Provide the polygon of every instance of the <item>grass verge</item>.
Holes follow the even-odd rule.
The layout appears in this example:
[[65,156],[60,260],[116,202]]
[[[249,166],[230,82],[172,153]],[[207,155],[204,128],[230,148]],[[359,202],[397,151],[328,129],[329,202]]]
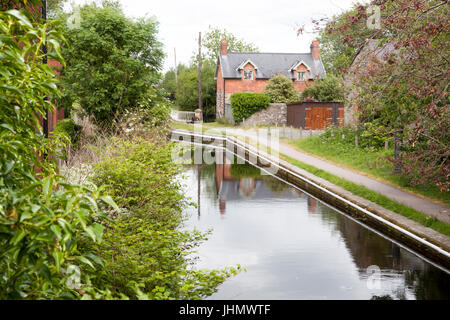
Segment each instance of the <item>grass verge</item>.
[[348,139],[344,141],[336,134],[334,138],[323,136],[316,136],[303,139],[287,140],[287,143],[305,152],[322,158],[355,171],[358,171],[378,180],[391,184],[419,195],[442,203],[450,207],[450,192],[441,192],[435,185],[417,186],[411,186],[407,178],[392,173],[393,169],[393,165],[385,160],[388,155],[393,157],[393,149],[378,149],[367,147],[355,147],[353,142]]

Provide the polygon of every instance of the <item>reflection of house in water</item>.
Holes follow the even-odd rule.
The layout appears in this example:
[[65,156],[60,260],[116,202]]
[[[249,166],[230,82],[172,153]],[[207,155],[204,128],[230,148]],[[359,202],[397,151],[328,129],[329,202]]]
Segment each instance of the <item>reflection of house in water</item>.
[[316,199],[312,198],[313,197],[309,197],[307,198],[308,212],[311,213],[316,213],[317,202]]
[[304,194],[300,191],[287,186],[279,190],[273,191],[274,187],[272,184],[282,183],[268,176],[268,179],[273,179],[270,183],[262,177],[258,177],[254,178],[250,177],[236,178],[230,174],[232,164],[216,164],[216,189],[219,200],[220,213],[224,214],[226,209],[226,202],[234,202],[267,199],[297,199]]

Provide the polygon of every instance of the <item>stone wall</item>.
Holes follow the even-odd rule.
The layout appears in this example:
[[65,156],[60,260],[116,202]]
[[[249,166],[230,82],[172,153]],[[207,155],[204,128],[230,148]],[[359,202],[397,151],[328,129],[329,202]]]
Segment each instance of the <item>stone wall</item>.
[[276,124],[280,126],[287,123],[287,107],[285,103],[271,103],[269,107],[254,114],[247,119],[246,118],[241,124],[247,126],[260,125],[274,125]]
[[225,110],[224,103],[224,91],[222,90],[217,90],[216,97],[216,118],[220,118],[224,117]]

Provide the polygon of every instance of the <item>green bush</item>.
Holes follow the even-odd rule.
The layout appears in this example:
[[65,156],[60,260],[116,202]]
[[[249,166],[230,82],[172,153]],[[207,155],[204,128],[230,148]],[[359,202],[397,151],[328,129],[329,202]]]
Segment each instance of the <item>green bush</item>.
[[81,23],[79,28],[70,28],[66,27],[64,35],[69,44],[63,47],[63,55],[66,61],[66,67],[62,70],[61,85],[63,92],[61,104],[70,108],[74,102],[78,102],[85,113],[90,116],[94,116],[96,121],[110,123],[116,114],[121,114],[124,110],[133,109],[150,88],[156,85],[159,79],[158,73],[162,67],[164,54],[158,38],[158,23],[151,18],[133,19],[126,17],[120,9],[114,8],[100,8],[93,5],[82,7],[80,11],[81,17]]
[[279,74],[274,76],[269,80],[265,89],[265,94],[270,97],[270,102],[275,103],[283,103],[294,102],[299,100],[299,93],[295,89],[293,81],[282,74]]
[[137,111],[141,112],[142,120],[141,118],[142,124],[148,127],[157,127],[162,126],[166,124],[170,118],[171,108],[173,104],[169,100],[152,98],[151,96],[146,96],[148,97],[143,98],[139,105],[140,106]]
[[189,257],[193,250],[207,236],[197,231],[179,231],[183,218],[182,210],[189,204],[184,200],[181,183],[176,178],[181,169],[172,163],[172,146],[161,142],[134,138],[128,140],[113,138],[112,142],[104,151],[104,159],[95,167],[93,181],[97,183],[108,183],[108,191],[117,202],[126,211],[117,216],[106,231],[102,243],[97,253],[105,262],[105,267],[95,281],[96,287],[106,288],[111,291],[113,297],[127,296],[133,299],[139,298],[154,299],[199,299],[215,293],[216,287],[238,270],[232,268],[223,270],[193,270],[189,267],[192,262]]
[[249,117],[253,114],[259,111],[268,107],[270,103],[270,98],[263,93],[236,93],[231,95],[231,103],[233,114],[234,119],[236,123],[238,123],[245,119]]
[[312,98],[321,101],[335,101],[340,102],[344,100],[344,87],[342,78],[333,75],[329,75],[325,78],[320,80],[316,80],[313,86],[307,88],[302,92],[301,99],[304,100],[308,98]]
[[60,121],[59,121],[56,126],[54,132],[55,135],[62,135],[68,138],[71,142],[72,146],[77,147],[80,139],[80,137],[82,126],[76,124],[73,119],[64,119]]
[[[72,299],[81,297],[81,290],[94,290],[89,283],[95,275],[96,270],[102,263],[91,251],[80,251],[80,244],[98,245],[102,238],[105,204],[113,204],[111,198],[103,195],[101,189],[76,186],[65,183],[55,173],[55,165],[51,160],[56,154],[58,139],[46,139],[37,115],[45,115],[46,111],[52,110],[51,100],[44,97],[54,97],[58,95],[55,76],[49,66],[42,64],[43,56],[42,47],[47,40],[48,46],[48,55],[63,63],[60,55],[59,42],[63,39],[52,22],[45,25],[31,22],[22,12],[12,10],[0,12],[0,27],[1,33],[0,50],[1,54],[0,75],[0,182],[0,300],[15,299]],[[82,269],[79,279],[72,279],[71,266]]]

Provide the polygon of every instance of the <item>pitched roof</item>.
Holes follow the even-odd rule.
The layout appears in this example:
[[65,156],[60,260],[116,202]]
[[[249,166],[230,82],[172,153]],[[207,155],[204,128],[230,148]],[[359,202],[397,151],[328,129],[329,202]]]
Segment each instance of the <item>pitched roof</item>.
[[325,75],[325,70],[321,60],[314,60],[311,53],[238,53],[228,52],[226,56],[219,55],[217,68],[220,64],[223,78],[241,78],[241,74],[239,68],[245,61],[249,60],[259,68],[256,71],[256,79],[269,79],[273,76],[280,73],[294,80],[295,76],[292,67],[302,62],[310,68],[309,79],[315,79],[317,76],[321,78]]

